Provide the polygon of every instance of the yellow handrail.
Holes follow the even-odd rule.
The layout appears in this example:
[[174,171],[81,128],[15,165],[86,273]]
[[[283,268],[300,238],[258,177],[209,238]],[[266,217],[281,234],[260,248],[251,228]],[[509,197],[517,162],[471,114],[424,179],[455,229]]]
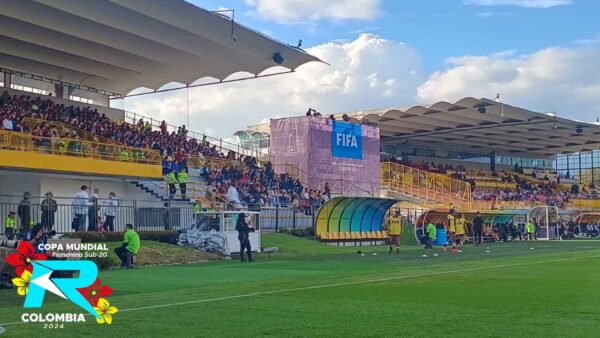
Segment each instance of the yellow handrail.
[[[285,171],[294,179],[299,179],[306,188],[323,191],[325,183],[328,183],[332,193],[337,193],[341,191],[345,191],[347,195],[358,196],[369,196],[374,197],[372,192],[360,187],[351,181],[342,179],[331,179],[323,180],[319,179],[317,184],[312,184],[313,180],[310,179],[315,177],[304,170],[299,168],[298,164],[293,164],[285,163]],[[379,189],[371,189],[375,191]]]
[[433,173],[392,162],[381,162],[381,186],[396,190],[419,197],[448,205],[453,204],[458,207],[465,208],[470,208],[473,202],[471,191],[471,187],[469,183],[452,178],[446,175]]
[[44,124],[48,126],[52,127],[56,129],[63,134],[66,130],[73,131],[83,140],[93,142],[105,143],[110,144],[114,144],[115,142],[107,138],[87,131],[64,123],[33,118],[29,117],[25,117],[23,120],[23,125],[27,127],[31,130]]
[[0,131],[0,149],[21,151],[46,153],[55,155],[81,157],[113,161],[128,162],[157,165],[161,164],[161,158],[159,152],[149,149],[143,149],[111,144],[93,142],[75,139],[55,138],[38,137],[18,132],[6,131]]
[[[86,131],[61,122],[49,121],[28,117],[23,118],[23,125],[27,127],[31,130],[43,124],[55,128],[60,132],[64,134],[65,130],[75,131],[78,136],[83,140],[93,142],[109,144],[119,144],[105,137],[92,133]],[[237,166],[244,167],[244,163],[240,161],[213,157],[209,157],[201,158],[197,155],[188,155],[188,166],[195,168],[200,168],[207,162],[213,167],[217,166],[220,168],[227,166]],[[155,151],[154,149],[146,148],[137,148],[138,150],[147,151]]]

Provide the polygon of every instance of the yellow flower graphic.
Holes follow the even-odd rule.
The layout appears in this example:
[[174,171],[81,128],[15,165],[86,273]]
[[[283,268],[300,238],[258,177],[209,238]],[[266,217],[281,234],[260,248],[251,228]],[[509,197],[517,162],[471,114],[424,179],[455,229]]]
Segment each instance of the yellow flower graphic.
[[103,324],[105,323],[110,325],[112,322],[112,315],[116,314],[119,310],[115,307],[110,305],[110,304],[105,298],[99,298],[97,306],[93,307],[97,313],[100,317],[96,319],[98,324]]
[[28,271],[26,270],[22,273],[21,277],[17,277],[12,279],[12,284],[16,286],[17,286],[17,292],[19,296],[23,296],[27,294],[32,274]]

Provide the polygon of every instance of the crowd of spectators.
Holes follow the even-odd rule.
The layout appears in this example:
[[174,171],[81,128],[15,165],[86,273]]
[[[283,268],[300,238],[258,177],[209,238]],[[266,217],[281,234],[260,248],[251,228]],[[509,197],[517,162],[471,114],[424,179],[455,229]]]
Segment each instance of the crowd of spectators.
[[226,202],[233,208],[238,208],[245,204],[251,211],[267,206],[296,207],[302,211],[309,211],[314,206],[320,206],[332,195],[327,184],[323,191],[305,188],[299,179],[295,179],[288,174],[276,174],[269,162],[262,168],[254,159],[245,160],[244,167],[229,165],[221,168],[213,166],[208,162],[201,168],[200,174],[206,181],[209,187],[208,198],[212,200],[216,198]]
[[[84,107],[61,104],[48,99],[26,95],[10,95],[5,91],[0,97],[0,119],[2,123],[2,129],[23,132],[29,132],[36,136],[52,138],[53,137],[76,138],[80,137],[74,128],[83,130],[93,135],[104,138],[115,144],[121,144],[136,148],[145,148],[155,150],[166,156],[170,156],[178,152],[206,157],[215,157],[233,159],[239,159],[241,156],[232,151],[225,154],[220,151],[216,145],[211,145],[206,139],[198,140],[187,136],[188,132],[185,125],[179,127],[176,131],[168,132],[167,124],[163,120],[158,130],[154,130],[150,123],[141,119],[135,124],[125,123],[112,119],[94,108],[88,106]],[[30,131],[23,123],[24,117],[29,117],[68,125],[74,129],[60,133],[49,124],[40,124]]]
[[[415,164],[411,161],[398,161],[398,163],[418,169],[430,172],[444,174],[456,179],[470,183],[473,190],[472,195],[474,200],[495,201],[523,201],[555,206],[563,206],[572,199],[594,199],[598,197],[596,187],[592,184],[580,188],[578,183],[573,183],[569,189],[565,188],[561,181],[562,176],[551,172],[544,175],[538,174],[534,171],[532,175],[525,175],[522,170],[513,172],[513,171],[492,172],[481,169],[466,168],[465,166],[423,161]],[[508,186],[489,184],[482,184],[485,183],[508,183]]]

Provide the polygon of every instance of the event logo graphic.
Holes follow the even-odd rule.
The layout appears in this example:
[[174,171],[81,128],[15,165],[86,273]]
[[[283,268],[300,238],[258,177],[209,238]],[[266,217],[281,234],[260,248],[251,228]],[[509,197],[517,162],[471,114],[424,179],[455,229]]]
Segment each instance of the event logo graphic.
[[[98,269],[96,264],[89,260],[47,260],[47,255],[36,253],[32,245],[26,241],[22,241],[17,249],[17,253],[7,256],[5,261],[15,267],[17,277],[12,279],[13,285],[17,287],[18,296],[26,296],[23,308],[41,308],[47,291],[75,304],[96,318],[97,324],[112,324],[112,315],[118,312],[118,308],[111,306],[106,297],[113,293],[111,288],[107,286],[102,286],[98,277]],[[41,315],[37,314],[24,313],[21,318],[25,322],[74,322],[85,321],[83,314],[61,313]],[[65,277],[65,272],[72,277],[72,272],[80,272],[77,278]]]
[[362,159],[362,125],[336,121],[335,121],[334,120],[332,134],[332,157],[340,157],[356,159]]

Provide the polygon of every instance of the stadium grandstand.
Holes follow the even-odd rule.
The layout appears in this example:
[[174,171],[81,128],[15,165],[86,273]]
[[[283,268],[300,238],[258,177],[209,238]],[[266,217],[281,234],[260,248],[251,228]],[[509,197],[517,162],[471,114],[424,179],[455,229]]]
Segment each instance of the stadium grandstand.
[[290,73],[308,62],[323,62],[299,48],[278,41],[237,23],[228,10],[208,11],[183,0],[5,0],[0,7],[0,313],[0,336],[41,336],[188,337],[330,337],[547,336],[562,332],[568,336],[590,337],[597,333],[598,267],[600,228],[600,125],[560,118],[556,113],[541,113],[487,99],[466,98],[432,105],[326,114],[309,107],[308,112],[255,125],[234,134],[240,142],[227,142],[159,118],[154,111],[129,112],[113,103],[131,97]]
[[[538,113],[490,99],[464,98],[454,103],[439,102],[429,106],[367,110],[333,115],[334,119],[379,126],[381,141],[380,151],[382,196],[401,198],[413,205],[431,208],[452,203],[473,209],[522,209],[543,205],[582,208],[598,208],[596,186],[600,181],[600,152],[596,151],[600,142],[600,125],[559,118],[556,113]],[[245,145],[258,151],[270,152],[268,148],[270,132],[268,124],[258,124],[236,133]]]
[[[98,1],[89,6],[67,1],[7,1],[1,11],[0,95],[0,182],[3,207],[0,211],[2,219],[15,209],[25,193],[34,205],[34,219],[39,220],[40,204],[48,192],[62,205],[70,210],[73,195],[85,184],[96,204],[108,203],[108,193],[114,193],[121,202],[121,207],[144,208],[161,213],[165,201],[169,207],[191,208],[192,204],[201,203],[204,210],[224,209],[229,201],[245,205],[298,204],[298,181],[286,175],[275,175],[256,159],[256,152],[167,122],[144,117],[152,112],[127,112],[110,106],[112,101],[123,99],[130,95],[142,95],[207,84],[206,79],[213,79],[215,84],[240,80],[238,73],[251,74],[246,79],[289,73],[305,63],[319,60],[298,48],[281,43],[241,25],[220,12],[211,12],[182,1],[168,2],[154,0],[145,2],[125,1]],[[229,186],[238,187],[237,201],[227,200]],[[270,186],[277,185],[277,191],[267,190],[267,179]],[[71,211],[64,210],[62,218],[70,218]],[[175,192],[169,191],[169,183],[175,184]],[[67,224],[60,231],[69,231]],[[104,213],[98,206],[97,215]]]

